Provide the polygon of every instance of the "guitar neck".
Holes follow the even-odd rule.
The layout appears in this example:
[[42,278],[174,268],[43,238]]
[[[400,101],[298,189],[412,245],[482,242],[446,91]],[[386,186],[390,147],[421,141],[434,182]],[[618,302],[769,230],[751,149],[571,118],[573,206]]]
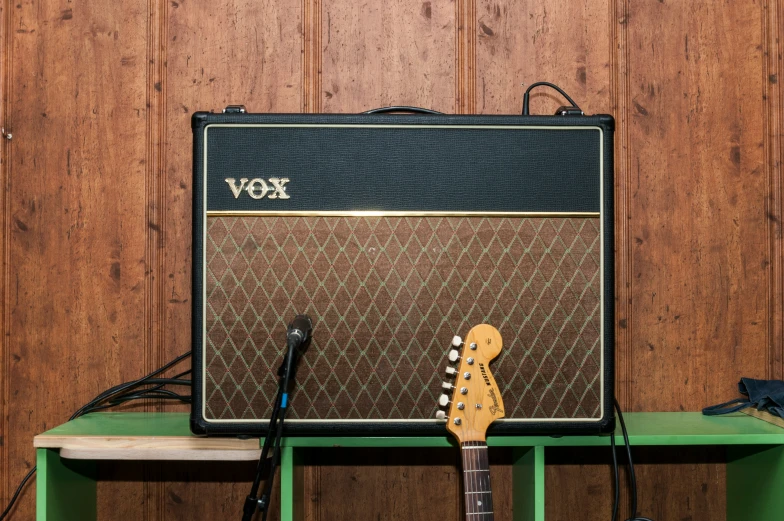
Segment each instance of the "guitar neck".
[[487,444],[483,442],[463,442],[461,448],[463,468],[466,521],[494,521]]

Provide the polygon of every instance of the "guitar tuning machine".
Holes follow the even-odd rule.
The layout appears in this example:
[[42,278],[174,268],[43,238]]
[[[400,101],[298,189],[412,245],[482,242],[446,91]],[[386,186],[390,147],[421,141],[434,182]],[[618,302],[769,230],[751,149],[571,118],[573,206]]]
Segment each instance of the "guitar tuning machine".
[[446,374],[449,376],[456,376],[457,372],[457,371],[454,367],[450,366],[447,366],[445,370]]
[[447,407],[450,402],[449,398],[446,394],[442,394],[439,398],[438,402],[440,407]]
[[436,412],[436,419],[444,421],[448,419],[445,412],[441,410],[440,410]]
[[457,362],[461,358],[457,349],[451,349],[448,355],[448,358],[451,363],[453,363]]
[[452,347],[457,348],[458,348],[464,345],[462,338],[459,336],[454,336],[451,343]]

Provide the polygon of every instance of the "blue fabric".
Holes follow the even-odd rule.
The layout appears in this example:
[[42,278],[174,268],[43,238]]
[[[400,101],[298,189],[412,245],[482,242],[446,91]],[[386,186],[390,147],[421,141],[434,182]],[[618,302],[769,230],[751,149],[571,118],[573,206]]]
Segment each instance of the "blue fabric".
[[718,415],[732,413],[748,407],[754,406],[758,410],[764,410],[774,415],[784,418],[784,381],[778,380],[762,380],[747,378],[742,378],[738,385],[739,391],[743,396],[727,402],[704,408],[702,412],[706,415]]

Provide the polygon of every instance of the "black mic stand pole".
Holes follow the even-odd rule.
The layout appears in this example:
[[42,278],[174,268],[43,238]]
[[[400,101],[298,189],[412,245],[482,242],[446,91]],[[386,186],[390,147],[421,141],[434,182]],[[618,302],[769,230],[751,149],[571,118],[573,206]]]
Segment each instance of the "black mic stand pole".
[[[296,354],[296,346],[287,340],[288,347],[286,357],[279,370],[279,383],[268,428],[251,491],[244,504],[242,521],[250,521],[257,508],[262,511],[262,521],[266,521],[276,469],[280,460],[280,446],[283,430],[283,424],[288,407],[288,387],[293,371]],[[269,476],[266,482],[264,492],[260,500],[257,496],[263,472],[270,446],[273,446],[273,455],[271,460]]]

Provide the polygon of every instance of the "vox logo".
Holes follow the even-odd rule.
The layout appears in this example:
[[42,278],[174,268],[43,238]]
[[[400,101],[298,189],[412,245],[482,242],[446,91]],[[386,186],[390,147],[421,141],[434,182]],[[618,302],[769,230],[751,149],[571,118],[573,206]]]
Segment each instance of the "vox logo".
[[269,199],[289,199],[290,197],[286,192],[285,185],[289,182],[289,178],[270,178],[266,180],[260,178],[256,178],[249,180],[246,178],[241,178],[238,184],[235,178],[226,178],[225,180],[236,200],[244,192],[253,199],[261,199],[265,197]]

